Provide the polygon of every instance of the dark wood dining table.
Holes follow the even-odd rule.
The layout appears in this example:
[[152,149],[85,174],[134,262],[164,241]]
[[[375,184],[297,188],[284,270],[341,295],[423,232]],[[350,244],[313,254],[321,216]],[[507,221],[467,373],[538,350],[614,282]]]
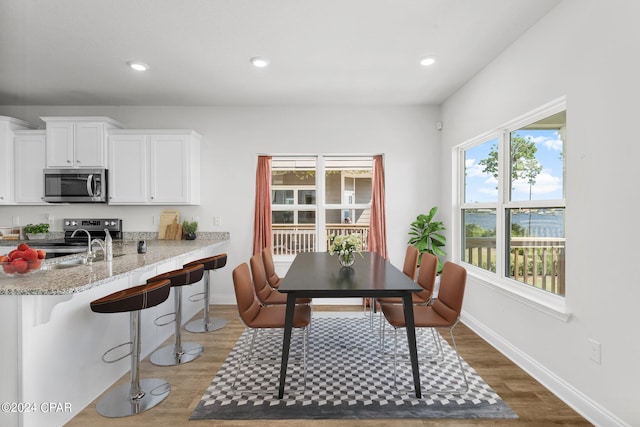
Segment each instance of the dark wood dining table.
[[417,398],[421,398],[421,392],[412,301],[412,293],[421,291],[422,288],[384,258],[375,253],[363,252],[362,256],[355,254],[356,260],[352,267],[341,267],[336,256],[332,256],[327,252],[298,253],[277,291],[287,294],[287,302],[278,398],[282,400],[284,393],[292,330],[293,318],[296,298],[332,298],[369,297],[373,298],[388,297],[401,297],[403,302],[409,350],[413,374],[415,393]]

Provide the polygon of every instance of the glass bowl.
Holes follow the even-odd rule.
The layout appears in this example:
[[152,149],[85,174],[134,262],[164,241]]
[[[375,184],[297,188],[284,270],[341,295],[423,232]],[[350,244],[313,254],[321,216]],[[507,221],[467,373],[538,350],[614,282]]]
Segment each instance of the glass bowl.
[[17,277],[22,277],[27,276],[36,272],[40,270],[43,264],[43,259],[37,259],[30,261],[21,259],[8,262],[0,262],[0,276]]

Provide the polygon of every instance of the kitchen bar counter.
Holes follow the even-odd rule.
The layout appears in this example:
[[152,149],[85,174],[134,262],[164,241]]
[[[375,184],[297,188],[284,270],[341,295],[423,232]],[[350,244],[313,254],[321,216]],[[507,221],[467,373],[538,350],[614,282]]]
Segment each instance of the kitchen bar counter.
[[[137,241],[126,241],[114,243],[114,257],[112,262],[100,261],[94,261],[92,265],[81,265],[70,268],[54,270],[42,270],[22,276],[11,277],[4,275],[0,275],[0,295],[65,295],[84,291],[118,279],[124,275],[140,270],[149,269],[160,263],[177,256],[187,255],[212,245],[224,242],[224,240],[211,240],[198,239],[194,240],[159,240],[147,241],[147,252],[143,254],[137,254]],[[83,253],[63,257],[47,259],[44,264],[57,263],[76,258],[84,257]],[[102,257],[102,251],[97,250],[97,256]]]
[[[217,239],[198,239],[191,241],[147,240],[147,253],[137,254],[137,239],[114,243],[114,259],[110,262],[95,260],[92,265],[81,265],[63,269],[40,271],[21,277],[0,277],[0,341],[2,345],[0,352],[0,400],[20,410],[0,412],[0,426],[38,427],[45,425],[64,425],[126,373],[130,370],[130,358],[125,358],[114,363],[104,363],[101,356],[108,349],[130,340],[130,313],[93,313],[90,308],[91,301],[130,287],[145,283],[149,278],[181,267],[188,262],[225,252],[229,241],[228,235]],[[145,309],[139,319],[142,339],[141,357],[144,358],[174,334],[174,323],[156,326],[153,319],[176,310],[171,296],[160,305]],[[203,303],[197,294],[203,292],[202,283],[182,287],[183,321],[187,321],[201,311]],[[231,282],[231,268],[224,268],[215,276],[218,286]],[[82,256],[76,254],[45,260],[55,263]]]

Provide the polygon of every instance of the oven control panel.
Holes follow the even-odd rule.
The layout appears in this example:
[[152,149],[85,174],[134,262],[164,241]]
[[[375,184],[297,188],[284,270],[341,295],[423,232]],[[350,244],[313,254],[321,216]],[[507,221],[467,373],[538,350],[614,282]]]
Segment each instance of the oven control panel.
[[63,228],[66,231],[72,231],[76,229],[81,228],[91,231],[102,231],[106,228],[111,231],[122,231],[122,220],[110,218],[108,219],[92,219],[72,218],[64,219]]

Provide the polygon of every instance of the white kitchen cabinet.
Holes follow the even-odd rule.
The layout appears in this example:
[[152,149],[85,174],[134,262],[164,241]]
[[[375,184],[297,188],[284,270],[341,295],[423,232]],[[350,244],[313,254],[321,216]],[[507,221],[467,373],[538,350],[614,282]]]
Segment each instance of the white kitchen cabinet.
[[92,167],[107,168],[107,130],[115,128],[122,128],[121,124],[109,117],[41,117],[46,124],[46,167],[51,168],[87,168]]
[[0,116],[0,205],[6,205],[15,203],[14,192],[14,135],[15,131],[23,129],[33,129],[36,127],[22,120],[4,116]]
[[108,142],[108,155],[110,167],[108,171],[108,200],[110,204],[145,204],[148,197],[147,192],[147,136],[139,134],[122,134],[120,135],[110,135]]
[[184,134],[164,134],[162,135],[151,135],[149,139],[149,193],[151,203],[162,204],[200,204],[200,142],[194,135]]
[[111,130],[109,134],[109,204],[196,205],[200,203],[200,150],[201,136],[192,130]]
[[47,204],[43,201],[44,189],[43,169],[45,168],[46,158],[45,154],[46,134],[45,130],[19,130],[15,131],[14,144],[15,166],[14,176],[15,180],[15,202],[18,204]]

